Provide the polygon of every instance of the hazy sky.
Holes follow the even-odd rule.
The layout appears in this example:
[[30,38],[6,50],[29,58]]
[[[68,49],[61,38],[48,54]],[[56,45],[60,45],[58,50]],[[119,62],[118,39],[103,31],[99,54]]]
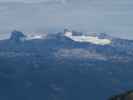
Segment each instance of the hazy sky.
[[[0,30],[1,34],[9,33],[11,30],[16,29],[28,32],[37,31],[35,32],[52,31],[62,31],[65,27],[69,27],[76,30],[80,31],[91,32],[106,32],[112,35],[125,38],[133,39],[133,19],[132,21],[133,15],[133,1],[131,0],[0,0]],[[7,3],[2,3],[5,2]]]

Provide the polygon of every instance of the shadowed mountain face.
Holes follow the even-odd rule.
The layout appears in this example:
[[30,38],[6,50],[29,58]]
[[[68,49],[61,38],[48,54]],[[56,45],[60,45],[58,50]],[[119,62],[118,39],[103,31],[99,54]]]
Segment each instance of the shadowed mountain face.
[[130,91],[123,93],[112,97],[108,100],[133,100],[133,91]]
[[22,32],[17,31],[13,31],[10,38],[11,41],[18,42],[22,40],[22,39],[26,37]]
[[104,46],[87,43],[76,42],[62,35],[64,33],[58,33],[54,35],[48,35],[47,38],[42,38],[40,39],[36,38],[29,40],[27,36],[25,36],[22,32],[16,31],[11,33],[12,34],[10,39],[0,41],[0,99],[3,100],[105,100],[112,95],[119,93],[132,88],[132,80],[133,66],[132,68],[133,60],[133,41],[125,40],[111,37],[106,35],[102,36],[102,38],[108,38],[113,42],[109,45],[104,45]]

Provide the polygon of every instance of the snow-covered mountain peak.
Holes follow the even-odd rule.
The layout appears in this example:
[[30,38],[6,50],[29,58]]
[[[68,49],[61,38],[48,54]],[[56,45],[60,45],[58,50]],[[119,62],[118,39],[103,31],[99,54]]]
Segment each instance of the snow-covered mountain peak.
[[73,35],[74,34],[70,31],[65,30],[64,33],[65,36],[73,40],[74,41],[79,42],[83,42],[90,43],[98,45],[108,45],[112,43],[113,42],[109,39],[107,38],[103,38],[105,37],[105,34],[99,35],[77,35],[79,36],[75,35],[77,36]]
[[96,38],[96,36],[101,39],[106,39],[106,38],[110,39],[113,38],[109,35],[105,33],[90,33],[89,36],[95,36]]

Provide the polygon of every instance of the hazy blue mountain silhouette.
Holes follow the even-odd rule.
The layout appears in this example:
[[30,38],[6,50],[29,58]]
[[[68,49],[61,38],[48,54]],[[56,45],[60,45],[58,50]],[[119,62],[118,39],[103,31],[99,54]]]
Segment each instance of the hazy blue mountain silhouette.
[[[81,43],[73,41],[60,33],[55,34],[51,35],[44,39],[28,40],[23,39],[26,37],[22,32],[17,31],[13,32],[10,39],[0,41],[0,99],[3,100],[105,100],[112,95],[132,88],[132,80],[133,66],[132,68],[133,60],[133,41],[115,38],[112,37],[112,44],[103,46],[91,44],[92,43]],[[108,37],[105,34],[102,38],[105,36]]]
[[22,32],[15,30],[13,31],[12,31],[11,35],[10,40],[16,42],[21,42],[22,38],[25,38],[26,37]]

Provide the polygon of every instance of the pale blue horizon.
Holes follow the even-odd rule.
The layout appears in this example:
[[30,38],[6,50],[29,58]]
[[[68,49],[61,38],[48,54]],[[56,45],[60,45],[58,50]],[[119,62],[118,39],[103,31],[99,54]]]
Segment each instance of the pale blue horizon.
[[133,1],[129,0],[99,0],[48,0],[0,0],[0,28],[0,32],[4,34],[9,32],[14,29],[15,29],[28,32],[35,31],[60,31],[66,27],[69,27],[74,30],[86,32],[105,32],[118,37],[130,39],[133,39],[133,19],[132,21],[133,15]]

